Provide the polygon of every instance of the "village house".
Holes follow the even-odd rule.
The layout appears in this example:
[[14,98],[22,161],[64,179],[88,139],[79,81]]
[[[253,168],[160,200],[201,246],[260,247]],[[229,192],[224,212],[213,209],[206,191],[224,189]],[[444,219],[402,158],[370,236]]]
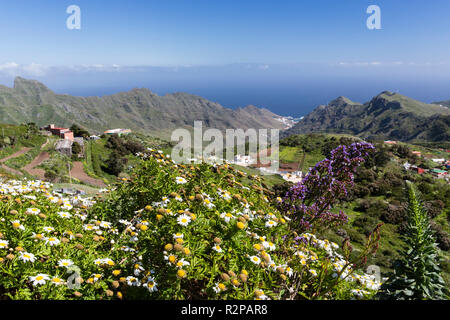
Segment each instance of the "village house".
[[72,147],[73,141],[72,141],[68,139],[61,139],[63,140],[58,140],[55,145],[55,149],[56,151],[69,157],[73,156],[72,155]]
[[254,162],[251,156],[247,155],[239,155],[239,154],[234,157],[234,161],[233,162],[238,165],[245,166],[247,166],[253,163]]
[[386,144],[395,145],[397,144],[397,141],[394,141],[388,140],[383,142]]
[[71,130],[67,128],[55,127],[55,125],[53,124],[51,124],[46,127],[44,127],[44,129],[50,132],[54,135],[58,136],[62,139],[64,139],[72,141],[74,140],[74,135],[72,131]]
[[443,164],[445,161],[445,159],[441,158],[438,159],[434,158],[431,160],[436,163]]
[[116,134],[120,136],[123,135],[128,134],[132,132],[130,129],[124,129],[118,128],[116,129],[112,129],[104,131],[104,134],[107,135],[111,135]]
[[293,183],[297,183],[301,182],[303,177],[303,173],[300,171],[295,171],[293,172],[282,172],[280,173],[281,177],[285,180]]
[[446,177],[446,176],[448,172],[444,170],[438,169],[432,169],[431,172],[434,177],[438,178],[442,178]]

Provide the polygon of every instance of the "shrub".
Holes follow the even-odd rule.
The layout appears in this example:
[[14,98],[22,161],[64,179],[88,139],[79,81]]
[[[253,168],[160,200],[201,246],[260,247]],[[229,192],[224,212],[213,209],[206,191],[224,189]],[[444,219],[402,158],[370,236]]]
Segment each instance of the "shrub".
[[[367,255],[375,251],[379,237],[379,227],[369,236],[359,255],[353,252],[348,240],[342,244],[342,254],[338,254],[339,245],[307,233],[298,233],[293,240],[289,218],[271,204],[258,176],[249,176],[226,165],[212,167],[205,164],[194,166],[174,165],[168,156],[152,151],[142,155],[145,160],[135,170],[131,178],[115,186],[115,191],[108,193],[91,208],[93,200],[79,197],[63,198],[51,192],[50,185],[30,181],[25,185],[15,182],[4,186],[0,211],[1,248],[0,291],[5,296],[16,299],[212,299],[341,299],[372,297],[379,285],[370,276],[359,274],[358,270],[365,262]],[[74,289],[59,283],[78,284]],[[243,185],[243,178],[250,179],[251,185]],[[75,265],[70,268],[64,265],[68,261]],[[9,255],[8,248],[17,248]]]
[[331,152],[331,157],[320,162],[313,168],[310,171],[302,182],[295,185],[290,189],[283,202],[282,206],[282,210],[291,215],[294,221],[296,231],[301,232],[311,229],[313,226],[317,228],[335,226],[347,222],[347,216],[341,211],[336,214],[331,211],[332,205],[338,201],[346,199],[348,195],[348,188],[353,187],[354,174],[359,165],[365,161],[373,147],[370,143],[354,143],[348,147],[344,146],[340,146]]
[[423,208],[417,194],[416,188],[410,183],[408,183],[408,222],[406,229],[405,241],[407,246],[401,254],[401,259],[396,261],[394,265],[394,272],[382,286],[378,294],[379,298],[384,299],[442,299],[446,298],[446,289],[445,284],[440,274],[437,247],[428,219],[427,214]]

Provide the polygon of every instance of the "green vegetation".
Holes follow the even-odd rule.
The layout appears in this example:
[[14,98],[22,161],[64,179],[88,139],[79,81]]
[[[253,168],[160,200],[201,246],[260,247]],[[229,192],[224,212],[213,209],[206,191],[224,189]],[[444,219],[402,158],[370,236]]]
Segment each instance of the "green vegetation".
[[45,141],[45,137],[44,137],[36,133],[36,128],[33,124],[27,125],[20,125],[0,124],[0,159],[4,158],[20,150],[25,147],[31,148],[40,147]]
[[404,237],[406,245],[405,249],[401,253],[401,259],[396,262],[395,267],[395,272],[382,286],[378,293],[381,299],[405,299],[416,300],[431,299],[435,300],[447,298],[445,284],[441,276],[441,271],[439,265],[437,245],[430,225],[428,215],[424,209],[419,199],[418,193],[413,184],[408,183],[408,221],[405,230]]
[[367,139],[378,140],[397,140],[418,143],[434,143],[438,145],[447,145],[450,140],[450,108],[433,104],[426,104],[399,94],[385,91],[364,104],[354,103],[345,98],[340,97],[332,101],[326,106],[319,106],[286,132],[284,136],[302,133],[334,133],[349,134]]
[[19,124],[34,121],[39,127],[53,123],[66,127],[77,124],[74,133],[83,135],[87,133],[80,133],[78,129],[82,127],[86,131],[97,134],[111,128],[128,128],[134,131],[169,139],[173,130],[177,128],[192,128],[195,120],[202,121],[211,128],[228,129],[231,123],[233,128],[284,128],[283,124],[277,120],[277,116],[268,110],[249,106],[245,108],[229,109],[201,97],[185,93],[178,93],[159,96],[146,89],[136,89],[103,97],[80,97],[56,94],[40,82],[17,77],[14,82],[14,88],[0,87],[0,122]]
[[88,131],[76,124],[73,124],[70,128],[74,135],[74,137],[78,137],[89,138],[90,134]]
[[[366,236],[380,222],[384,223],[381,232],[380,248],[376,255],[369,258],[368,263],[379,266],[384,276],[394,271],[393,261],[398,258],[405,244],[402,237],[405,229],[407,215],[404,203],[408,200],[405,196],[405,179],[414,182],[422,194],[422,198],[431,220],[431,227],[436,236],[439,247],[444,280],[450,285],[450,240],[449,227],[450,207],[449,203],[450,195],[450,186],[442,179],[435,179],[429,174],[420,175],[411,171],[405,171],[401,165],[405,162],[411,163],[424,168],[437,166],[432,161],[412,155],[412,151],[420,151],[424,154],[428,153],[437,158],[443,158],[447,157],[444,151],[405,143],[390,146],[382,143],[375,143],[376,151],[363,168],[359,168],[355,176],[355,185],[349,195],[346,203],[336,207],[336,213],[340,209],[344,210],[349,217],[349,222],[339,229],[327,232],[323,236],[338,243],[348,237],[352,242],[356,251],[362,248]],[[348,136],[343,136],[323,134],[292,135],[280,141],[280,148],[286,147],[293,148],[306,148],[319,160],[323,160],[335,144],[348,144],[355,139]],[[291,184],[283,183],[274,186],[273,190],[277,196],[283,197]]]
[[24,146],[25,144],[28,148],[32,146],[31,150],[28,151],[22,155],[8,160],[5,163],[8,167],[16,169],[20,169],[32,161],[41,151],[41,147],[46,141],[46,137],[37,135],[25,142]]
[[55,151],[50,151],[50,159],[47,160],[40,164],[37,168],[42,168],[45,172],[45,177],[48,181],[61,183],[70,181],[69,172],[69,165],[71,168],[72,163],[70,158],[60,153]]
[[[15,184],[7,185],[0,198],[0,298],[5,299],[129,299],[351,299],[371,299],[380,285],[354,267],[376,248],[377,232],[368,241],[363,255],[356,260],[345,260],[349,255],[349,245],[343,245],[344,257],[337,254],[338,245],[309,233],[298,235],[303,239],[299,244],[288,220],[268,199],[269,194],[258,176],[248,177],[252,183],[245,185],[241,179],[246,175],[227,165],[213,167],[206,164],[191,167],[174,165],[164,154],[153,152],[146,157],[132,173],[131,179],[116,185],[115,190],[98,199],[67,196],[62,198],[43,183],[35,182],[29,185]],[[80,284],[71,287],[65,284]]]

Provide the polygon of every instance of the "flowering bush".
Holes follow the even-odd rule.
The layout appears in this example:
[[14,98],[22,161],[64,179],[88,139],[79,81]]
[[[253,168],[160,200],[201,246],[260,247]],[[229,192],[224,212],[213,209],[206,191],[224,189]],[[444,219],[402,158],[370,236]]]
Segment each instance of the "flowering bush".
[[[357,263],[347,261],[352,248],[346,241],[340,255],[338,245],[308,233],[298,233],[296,238],[291,237],[291,223],[297,220],[277,209],[269,200],[267,190],[258,176],[249,176],[227,165],[176,165],[164,153],[151,150],[141,155],[143,160],[130,179],[116,186],[114,190],[96,198],[66,197],[51,191],[51,185],[41,182],[26,182],[10,181],[2,185],[0,208],[0,295],[15,299],[110,299],[335,299],[370,298],[380,285],[370,276],[357,273],[357,268],[363,263],[364,255],[374,250],[378,236],[378,230],[369,238],[367,247]],[[242,181],[245,176],[252,182],[246,186]]]
[[374,148],[370,143],[354,143],[349,146],[342,145],[332,151],[329,159],[325,159],[316,164],[315,168],[312,168],[303,181],[293,186],[287,193],[281,206],[283,211],[291,215],[294,221],[292,224],[296,230],[302,232],[310,229],[313,227],[318,228],[324,226],[330,227],[347,222],[347,217],[344,212],[334,213],[331,211],[333,203],[346,198],[348,188],[353,186],[354,174],[358,166],[362,164]]

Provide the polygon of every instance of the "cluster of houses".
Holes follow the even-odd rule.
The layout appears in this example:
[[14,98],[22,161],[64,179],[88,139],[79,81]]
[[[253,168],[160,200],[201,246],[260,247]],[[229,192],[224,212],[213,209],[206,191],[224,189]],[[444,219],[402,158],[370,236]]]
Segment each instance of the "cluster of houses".
[[[68,156],[72,156],[72,150],[74,142],[78,143],[81,148],[81,152],[77,154],[80,158],[84,157],[84,152],[85,148],[84,139],[81,137],[74,137],[74,134],[69,128],[57,127],[53,124],[47,126],[40,129],[44,132],[44,134],[57,136],[61,139],[56,142],[55,146],[55,150],[63,154]],[[122,135],[131,133],[131,129],[122,129],[114,129],[108,130],[103,133],[106,135],[110,135],[115,134]],[[88,138],[94,140],[100,139],[100,136],[93,135]]]
[[442,178],[447,180],[448,181],[450,177],[448,174],[448,170],[450,169],[450,160],[440,159],[431,159],[434,163],[440,164],[442,169],[437,168],[429,169],[425,169],[411,164],[407,162],[404,163],[403,166],[405,170],[411,170],[419,174],[428,173],[429,173],[436,178],[440,179]]
[[255,159],[254,159],[249,155],[241,155],[239,154],[235,156],[232,162],[233,163],[237,165],[244,166],[248,166],[254,163],[255,163]]
[[[446,160],[445,158],[436,158],[431,154],[423,154],[419,151],[412,151],[412,153],[418,157],[422,157],[431,161],[437,164],[441,168],[425,169],[411,164],[407,162],[403,164],[404,170],[411,170],[419,174],[430,173],[434,177],[440,179],[445,179],[449,182],[450,176],[447,171],[450,170],[450,160]],[[390,145],[396,145],[397,141],[388,140],[383,143]],[[444,151],[443,148],[439,150]],[[448,149],[446,153],[450,152]]]
[[40,129],[46,131],[51,134],[59,137],[60,139],[55,144],[55,150],[63,154],[68,156],[72,156],[72,149],[74,142],[78,143],[81,148],[81,152],[77,154],[80,158],[84,157],[84,139],[81,137],[74,137],[74,133],[70,129],[61,127],[56,127],[53,123],[47,126]]

